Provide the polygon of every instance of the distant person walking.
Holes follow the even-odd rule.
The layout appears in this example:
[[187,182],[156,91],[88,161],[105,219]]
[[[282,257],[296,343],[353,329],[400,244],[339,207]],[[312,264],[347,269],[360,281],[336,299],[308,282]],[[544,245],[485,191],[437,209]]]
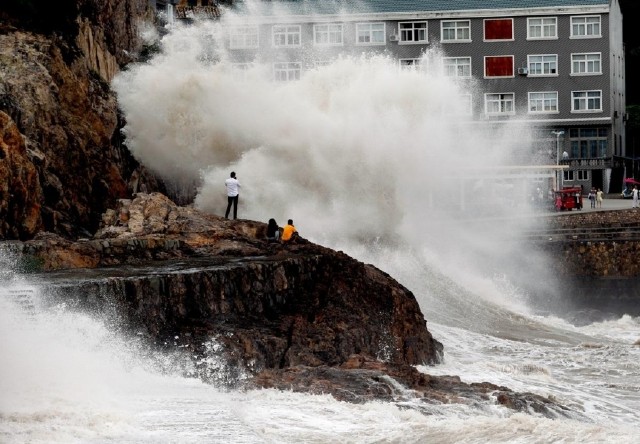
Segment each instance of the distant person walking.
[[289,219],[286,226],[283,229],[281,240],[284,242],[288,242],[295,238],[297,235],[297,230],[295,226],[293,224],[293,220]]
[[598,208],[602,208],[603,196],[604,193],[603,192],[601,189],[597,189],[596,195],[597,205]]
[[596,192],[595,188],[591,188],[590,192],[589,190],[588,198],[590,201],[590,207],[593,209],[597,208],[596,207]]
[[229,178],[225,182],[225,186],[227,191],[228,201],[227,210],[226,208],[225,217],[228,219],[231,207],[233,204],[233,219],[237,219],[237,210],[239,195],[239,189],[241,186],[239,182],[236,177],[236,172],[231,172]]
[[632,197],[633,203],[632,208],[638,208],[638,194],[639,192],[637,186],[634,185],[633,189],[632,190]]

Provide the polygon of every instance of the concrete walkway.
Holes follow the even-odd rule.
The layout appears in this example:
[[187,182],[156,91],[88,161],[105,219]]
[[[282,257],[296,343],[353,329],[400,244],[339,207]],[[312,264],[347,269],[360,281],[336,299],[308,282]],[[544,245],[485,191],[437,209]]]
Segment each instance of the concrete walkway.
[[578,211],[574,210],[569,212],[565,211],[559,213],[567,214],[570,213],[575,213],[580,211],[585,212],[601,211],[605,211],[627,209],[631,209],[633,204],[632,199],[622,199],[619,194],[612,194],[610,195],[605,195],[602,203],[602,207],[594,209],[590,208],[591,203],[587,197],[583,195],[583,209]]

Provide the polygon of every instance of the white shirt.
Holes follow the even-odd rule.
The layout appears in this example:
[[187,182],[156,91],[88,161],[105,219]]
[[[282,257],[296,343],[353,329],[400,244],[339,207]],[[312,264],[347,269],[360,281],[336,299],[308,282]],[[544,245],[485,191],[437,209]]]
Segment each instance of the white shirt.
[[225,180],[225,184],[227,191],[227,195],[230,197],[234,197],[239,195],[239,189],[241,186],[238,180],[234,178],[231,177]]
[[638,198],[638,189],[633,189],[632,194],[632,198],[635,200],[639,199]]

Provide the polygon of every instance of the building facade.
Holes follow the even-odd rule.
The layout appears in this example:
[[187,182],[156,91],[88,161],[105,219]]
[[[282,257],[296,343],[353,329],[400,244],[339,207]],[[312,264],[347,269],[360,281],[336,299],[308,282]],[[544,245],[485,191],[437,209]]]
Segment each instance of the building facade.
[[[403,67],[439,73],[473,85],[458,105],[470,123],[486,127],[489,132],[501,127],[513,129],[517,142],[536,162],[569,166],[562,173],[562,185],[602,188],[605,192],[620,191],[625,174],[625,66],[622,33],[622,14],[617,0],[497,0],[490,2],[467,0],[374,0],[355,2],[313,0],[263,1],[235,1],[226,5],[231,13],[242,18],[229,27],[227,45],[238,67],[254,62],[272,63],[274,81],[298,80],[303,73],[340,55],[356,55],[373,52],[389,54]],[[422,55],[432,48],[438,48],[439,60],[434,63]],[[518,124],[534,129],[523,140]]]

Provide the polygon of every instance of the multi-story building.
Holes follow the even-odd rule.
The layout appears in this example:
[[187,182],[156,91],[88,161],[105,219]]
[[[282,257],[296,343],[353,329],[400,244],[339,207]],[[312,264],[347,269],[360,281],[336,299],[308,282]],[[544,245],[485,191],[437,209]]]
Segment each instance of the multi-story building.
[[[236,0],[226,4],[238,15],[251,13],[251,19],[229,29],[227,45],[241,63],[272,57],[274,80],[296,80],[304,70],[326,62],[338,54],[387,53],[398,59],[400,66],[418,67],[427,49],[439,47],[442,57],[437,69],[459,81],[473,81],[474,85],[464,103],[470,120],[488,127],[524,124],[533,129],[529,140],[519,140],[533,156],[554,164],[569,165],[564,171],[564,185],[602,188],[606,192],[619,191],[624,177],[625,139],[625,66],[622,33],[622,14],[617,0],[449,0],[375,0],[361,1],[301,0],[250,2]],[[421,66],[426,72],[437,67]]]

